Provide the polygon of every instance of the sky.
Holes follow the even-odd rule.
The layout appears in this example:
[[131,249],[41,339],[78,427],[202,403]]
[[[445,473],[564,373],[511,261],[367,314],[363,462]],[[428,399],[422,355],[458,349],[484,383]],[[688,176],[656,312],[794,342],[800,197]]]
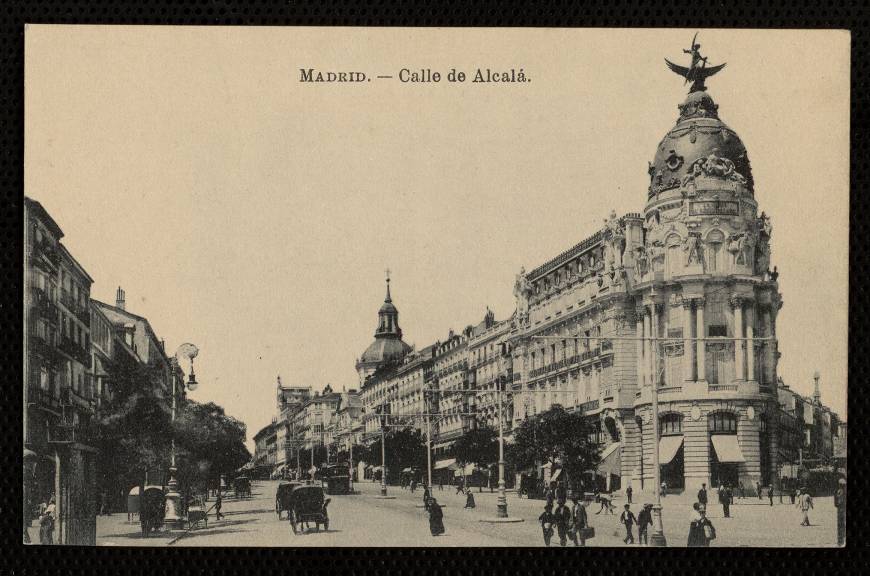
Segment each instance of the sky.
[[[595,232],[611,212],[642,212],[649,180],[647,166],[661,137],[673,126],[687,88],[664,64],[664,57],[685,65],[693,30],[239,28],[235,27],[28,26],[25,33],[25,194],[43,203],[65,232],[64,243],[95,280],[92,297],[112,304],[118,285],[126,290],[127,310],[147,317],[171,354],[185,341],[198,345],[196,401],[214,401],[247,424],[249,439],[275,415],[275,383],[338,389],[359,387],[354,362],[373,339],[387,267],[405,341],[420,348],[482,319],[488,305],[500,319],[514,312],[513,280],[520,268],[532,269]],[[812,394],[812,372],[820,370],[823,401],[846,416],[848,285],[849,33],[840,31],[700,30],[698,40],[711,64],[728,63],[707,85],[723,121],[740,135],[752,160],[756,200],[773,221],[772,264],[777,266],[784,304],[778,318],[781,358],[778,374],[797,392]],[[507,84],[447,83],[451,67],[471,75],[477,68],[522,69],[531,82]],[[299,68],[366,72],[372,82],[321,84],[300,82]],[[401,83],[396,77],[400,69],[440,71],[440,83]]]

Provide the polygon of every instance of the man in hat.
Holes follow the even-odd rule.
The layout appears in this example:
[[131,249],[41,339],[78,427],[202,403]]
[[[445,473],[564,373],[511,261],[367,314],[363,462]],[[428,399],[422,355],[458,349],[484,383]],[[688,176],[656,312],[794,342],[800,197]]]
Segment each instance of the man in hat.
[[568,534],[572,521],[572,515],[564,499],[559,499],[554,514],[555,520],[555,524],[559,538],[560,546],[566,547]]
[[838,546],[845,546],[846,528],[846,482],[845,478],[840,478],[838,482],[838,488],[835,494],[834,500],[837,513],[837,536]]
[[545,504],[544,512],[539,517],[539,521],[541,525],[544,541],[546,546],[549,547],[553,531],[553,527],[555,522],[555,518],[552,509],[552,503]]
[[698,503],[692,507],[696,509],[697,516],[690,524],[687,547],[709,547],[711,542],[716,536],[715,529],[712,524],[706,516],[706,506]]
[[652,525],[652,519],[651,517],[652,503],[645,503],[637,518],[638,524],[638,544],[648,544],[648,536],[647,529],[649,525]]
[[797,504],[798,508],[801,510],[803,518],[800,526],[811,526],[808,516],[808,511],[814,507],[811,496],[805,488],[801,488]]
[[625,526],[626,534],[624,539],[624,543],[629,544],[634,544],[634,539],[632,529],[633,525],[637,522],[635,515],[631,512],[629,504],[624,504],[624,510],[620,517],[620,523]]
[[572,530],[575,546],[585,546],[586,529],[588,528],[588,517],[585,502],[576,495],[573,497],[572,524]]
[[706,506],[708,501],[708,497],[707,492],[706,485],[707,484],[703,483],[701,489],[699,489],[697,496],[697,500],[699,504]]

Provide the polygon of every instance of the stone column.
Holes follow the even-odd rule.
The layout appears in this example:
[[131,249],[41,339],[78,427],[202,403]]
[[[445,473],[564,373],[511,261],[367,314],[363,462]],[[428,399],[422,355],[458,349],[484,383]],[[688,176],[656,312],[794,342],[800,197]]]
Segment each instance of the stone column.
[[744,353],[743,328],[743,315],[742,311],[743,299],[738,296],[732,296],[730,302],[733,310],[734,330],[734,362],[735,366],[734,371],[734,380],[744,380]]
[[682,303],[683,307],[683,344],[684,348],[683,365],[684,381],[693,381],[693,371],[694,367],[693,362],[693,349],[691,337],[692,323],[692,301],[689,299],[683,299]]
[[699,340],[696,340],[697,379],[697,381],[706,381],[705,353],[705,341],[700,338],[705,338],[705,322],[704,318],[705,298],[701,297],[693,300],[696,312],[696,336]]
[[645,336],[644,327],[644,320],[645,316],[643,306],[636,308],[636,336],[638,339],[636,343],[637,367],[637,387],[640,392],[645,382],[644,357],[645,341],[641,339]]
[[643,344],[644,353],[643,372],[643,387],[649,384],[651,380],[651,370],[650,368],[651,364],[650,357],[651,359],[652,342],[648,339],[651,335],[651,319],[649,307],[645,306],[644,308],[643,321],[644,339]]
[[755,381],[755,359],[754,336],[755,309],[754,302],[750,302],[746,312],[746,329],[747,369],[747,374],[746,379],[750,381]]

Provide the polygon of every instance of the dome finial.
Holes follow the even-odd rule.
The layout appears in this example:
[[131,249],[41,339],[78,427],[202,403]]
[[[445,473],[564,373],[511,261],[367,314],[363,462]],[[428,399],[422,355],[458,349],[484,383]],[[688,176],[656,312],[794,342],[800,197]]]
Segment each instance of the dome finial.
[[390,272],[391,272],[389,268],[388,267],[385,271],[386,279],[386,295],[385,302],[391,302],[390,285]]
[[697,35],[697,31],[689,49],[683,49],[683,52],[691,55],[691,63],[688,68],[675,64],[667,59],[665,59],[667,65],[671,70],[685,79],[684,84],[691,80],[692,82],[689,93],[703,91],[707,90],[704,84],[705,79],[715,74],[725,67],[725,63],[715,66],[707,67],[707,57],[701,56],[700,51],[701,44],[696,43]]

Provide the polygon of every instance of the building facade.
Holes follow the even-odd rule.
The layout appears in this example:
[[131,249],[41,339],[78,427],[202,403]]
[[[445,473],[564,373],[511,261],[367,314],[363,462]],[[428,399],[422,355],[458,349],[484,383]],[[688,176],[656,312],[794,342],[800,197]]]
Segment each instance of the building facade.
[[63,232],[39,202],[25,197],[25,258],[24,317],[26,336],[24,343],[25,372],[24,393],[24,431],[25,449],[35,453],[36,464],[31,477],[25,479],[25,509],[30,514],[37,505],[55,497],[57,513],[54,542],[64,544],[91,545],[95,542],[97,505],[95,436],[92,420],[95,413],[90,327],[90,290],[93,280],[62,244]]

